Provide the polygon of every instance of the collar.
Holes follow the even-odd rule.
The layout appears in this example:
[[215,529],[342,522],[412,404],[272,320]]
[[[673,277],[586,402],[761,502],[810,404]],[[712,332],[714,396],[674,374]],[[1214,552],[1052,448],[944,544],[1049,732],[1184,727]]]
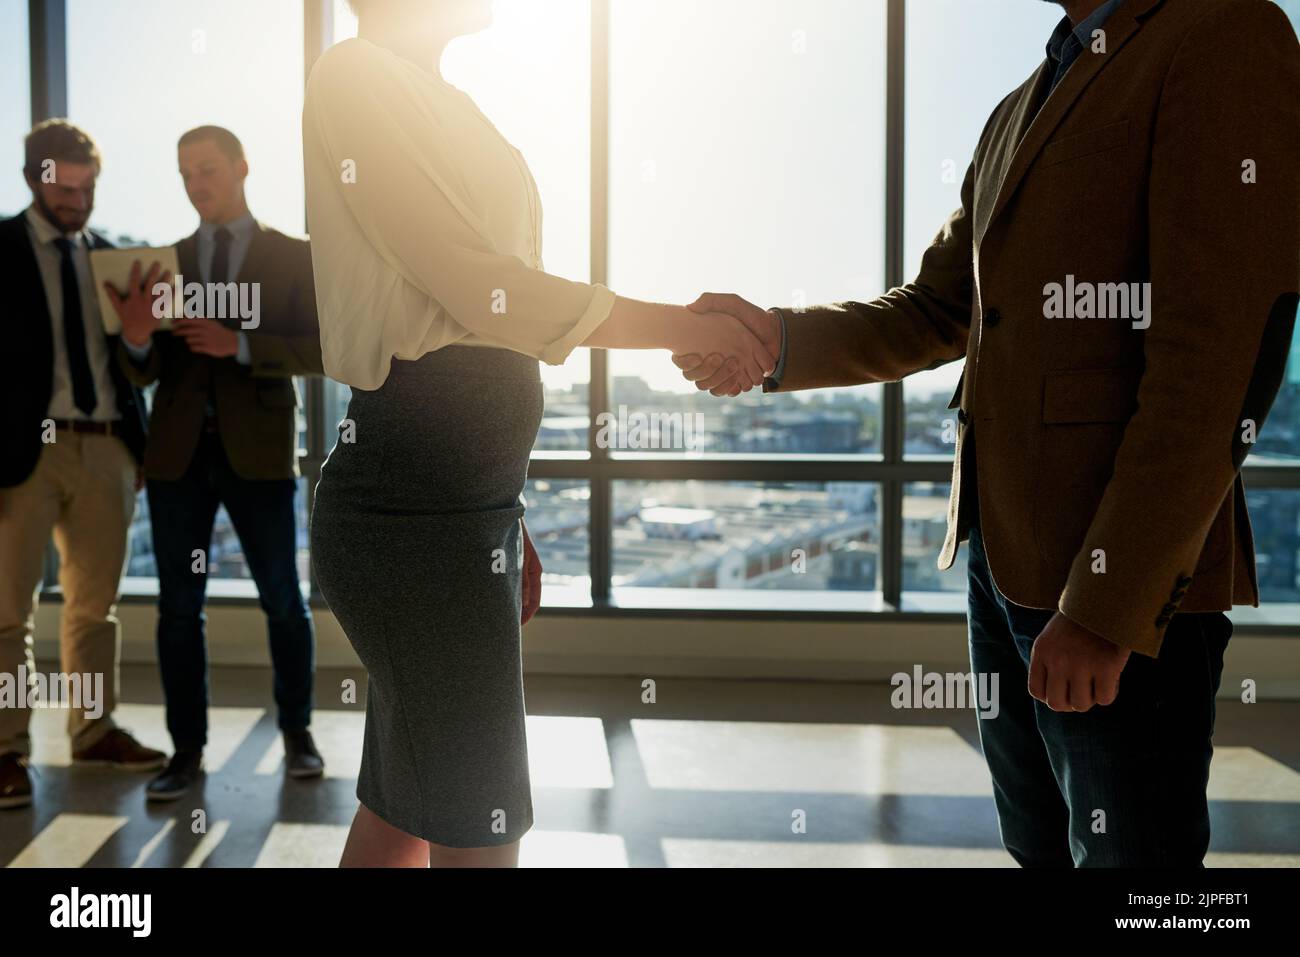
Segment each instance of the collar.
[[38,244],[49,245],[61,238],[69,239],[76,245],[89,245],[87,234],[84,229],[74,233],[65,233],[52,223],[32,204],[25,210],[25,216],[32,229]]
[[1047,58],[1055,65],[1062,62],[1066,46],[1072,37],[1082,48],[1086,48],[1091,40],[1091,34],[1110,18],[1110,16],[1125,0],[1108,0],[1075,27],[1067,16],[1062,18],[1049,39],[1046,49]]
[[232,239],[243,238],[252,233],[257,227],[257,222],[250,212],[237,219],[224,225],[205,222],[201,222],[199,229],[200,236],[206,242],[214,242],[216,232],[222,227],[232,234]]

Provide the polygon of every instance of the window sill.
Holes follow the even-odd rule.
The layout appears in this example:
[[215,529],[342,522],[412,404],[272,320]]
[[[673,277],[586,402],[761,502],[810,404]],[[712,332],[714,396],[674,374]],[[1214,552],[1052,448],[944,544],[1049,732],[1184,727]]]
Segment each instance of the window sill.
[[[923,622],[949,624],[965,622],[965,594],[957,592],[905,592],[901,609],[885,604],[880,592],[848,591],[733,590],[615,587],[613,597],[608,603],[592,603],[586,585],[546,585],[547,601],[537,614],[544,617],[645,618],[692,618],[718,620],[758,620],[804,622],[853,621],[868,623]],[[1277,603],[1256,608],[1240,605],[1229,614],[1237,633],[1260,637],[1300,637],[1300,603]],[[212,579],[208,584],[208,605],[257,608],[256,588],[251,580]],[[120,605],[155,605],[158,596],[156,579],[124,578]],[[56,587],[41,591],[41,602],[62,603],[62,591]],[[315,609],[327,609],[322,598],[308,596],[304,585],[304,595]]]

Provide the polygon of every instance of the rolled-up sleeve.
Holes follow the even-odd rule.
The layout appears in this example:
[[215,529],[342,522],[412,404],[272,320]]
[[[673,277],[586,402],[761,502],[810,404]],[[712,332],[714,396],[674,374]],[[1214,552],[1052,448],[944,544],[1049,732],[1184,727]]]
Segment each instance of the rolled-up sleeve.
[[413,79],[385,59],[386,53],[355,48],[314,70],[309,87],[307,116],[334,170],[351,170],[334,185],[366,240],[401,277],[437,303],[452,321],[479,340],[530,355],[550,364],[558,365],[609,316],[616,296],[603,285],[574,282],[535,269],[517,256],[501,252],[489,238],[465,183],[465,171],[483,145],[449,136],[436,110],[421,97]]

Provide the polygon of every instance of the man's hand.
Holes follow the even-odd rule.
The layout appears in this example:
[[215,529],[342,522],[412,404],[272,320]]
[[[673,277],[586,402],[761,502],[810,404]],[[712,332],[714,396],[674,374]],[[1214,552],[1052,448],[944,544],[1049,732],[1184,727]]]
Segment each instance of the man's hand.
[[[733,294],[705,293],[688,307],[697,314],[722,313],[730,315],[742,322],[757,338],[770,355],[779,357],[781,349],[781,325],[777,316]],[[688,381],[694,382],[700,391],[709,391],[716,396],[735,396],[748,389],[735,363],[727,360],[720,354],[714,353],[706,357],[698,354],[673,355],[673,360]]]
[[173,332],[184,339],[190,351],[194,353],[220,358],[234,357],[238,351],[238,334],[217,321],[204,318],[177,319],[173,324]]
[[170,284],[172,277],[170,271],[162,272],[161,264],[154,261],[147,274],[142,275],[142,263],[138,259],[132,265],[126,295],[122,294],[108,282],[104,282],[104,287],[121,322],[124,338],[133,345],[142,347],[148,344],[151,336],[160,326],[162,320],[154,315],[154,304],[157,297],[152,290],[159,283]]
[[524,540],[524,562],[522,588],[522,608],[521,625],[527,624],[540,606],[542,564],[525,526],[521,522],[521,527]]
[[719,367],[725,364],[730,373],[730,379],[737,391],[746,391],[762,384],[774,371],[779,357],[742,321],[728,313],[700,310],[698,301],[692,308],[681,308],[682,321],[672,333],[670,348],[673,355],[716,356]]
[[1095,705],[1110,705],[1118,696],[1120,676],[1132,652],[1099,636],[1057,612],[1036,639],[1032,647],[1028,690],[1032,697],[1047,704],[1052,710],[1062,712],[1086,712]]

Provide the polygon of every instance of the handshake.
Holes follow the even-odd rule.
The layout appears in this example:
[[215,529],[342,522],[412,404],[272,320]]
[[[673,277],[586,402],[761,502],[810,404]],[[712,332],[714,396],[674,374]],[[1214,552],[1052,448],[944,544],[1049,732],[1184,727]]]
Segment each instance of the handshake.
[[719,396],[735,396],[759,386],[775,371],[782,349],[783,323],[775,313],[765,310],[733,294],[705,293],[687,308],[699,316],[689,324],[682,339],[673,349],[673,362],[698,389]]

